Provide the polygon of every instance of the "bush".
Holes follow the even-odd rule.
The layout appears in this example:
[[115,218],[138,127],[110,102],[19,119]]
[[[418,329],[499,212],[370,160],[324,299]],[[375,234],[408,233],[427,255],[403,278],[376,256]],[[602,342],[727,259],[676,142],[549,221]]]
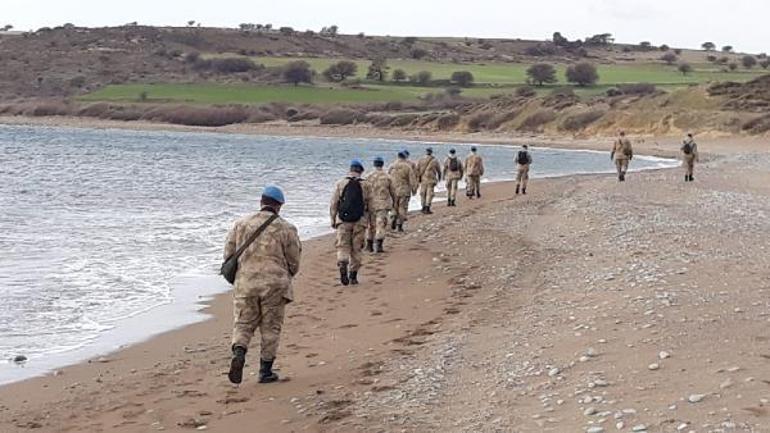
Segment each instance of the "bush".
[[195,69],[201,71],[210,71],[221,74],[242,73],[257,69],[258,67],[252,60],[244,58],[217,58],[213,59],[208,59],[204,60],[200,59],[193,64]]
[[520,130],[525,131],[539,132],[542,131],[542,126],[552,121],[556,118],[556,114],[551,110],[539,110],[526,118],[522,123],[519,128]]
[[245,122],[249,117],[249,113],[242,107],[220,107],[216,106],[208,107],[184,106],[174,106],[170,107],[160,107],[147,113],[142,117],[146,120],[153,120],[176,124],[192,126],[197,126],[216,127]]
[[451,78],[451,82],[461,87],[468,87],[472,85],[474,81],[474,77],[472,73],[468,71],[457,71],[452,73]]
[[550,43],[541,43],[534,46],[527,47],[525,50],[525,54],[529,56],[537,57],[557,55],[559,49],[554,45]]
[[395,69],[392,74],[392,80],[395,82],[401,82],[406,81],[408,77],[406,73],[403,69]]
[[678,56],[673,53],[669,52],[669,53],[664,54],[660,59],[669,65],[672,65],[677,62],[678,58]]
[[534,83],[541,86],[545,83],[550,84],[555,83],[558,81],[556,77],[556,69],[552,65],[544,63],[539,63],[531,66],[527,69],[526,73],[530,82]]
[[734,62],[732,62],[728,64],[728,67],[730,71],[734,71],[738,69],[738,64]]
[[571,115],[564,119],[559,128],[562,130],[573,132],[585,129],[587,126],[601,118],[606,112],[602,110],[591,110]]
[[686,63],[681,63],[678,68],[678,71],[685,75],[692,72],[693,70],[692,66],[690,64]]
[[283,67],[282,76],[285,82],[291,83],[296,86],[300,83],[312,83],[314,72],[311,68],[309,63],[305,61],[299,60],[290,62]]
[[357,66],[354,62],[348,61],[340,61],[330,66],[323,72],[323,76],[329,81],[334,82],[341,82],[351,76],[355,75],[357,71]]
[[469,117],[467,124],[468,130],[472,132],[476,132],[486,128],[488,121],[492,118],[494,114],[489,111],[482,111],[474,114]]
[[198,62],[200,59],[200,53],[194,51],[186,54],[184,59],[186,63],[194,64]]
[[764,69],[768,69],[769,66],[770,68],[770,59],[763,59],[759,61],[759,65]]
[[417,59],[418,60],[422,59],[428,55],[428,51],[424,49],[420,48],[416,48],[411,50],[410,54],[413,59]]
[[754,56],[748,55],[747,55],[742,58],[742,63],[745,69],[751,69],[758,64],[757,60]]
[[440,130],[448,130],[453,129],[459,124],[460,120],[460,116],[456,114],[446,114],[440,116],[436,121],[437,128]]
[[516,96],[522,97],[529,98],[536,96],[537,93],[535,89],[529,86],[521,86],[516,88],[515,92]]
[[646,95],[653,94],[658,90],[654,84],[646,83],[634,83],[632,84],[622,84],[617,87],[617,89],[621,94],[626,95]]
[[355,123],[363,118],[360,112],[348,109],[334,109],[320,116],[320,123],[326,125],[347,125]]
[[445,94],[451,98],[455,98],[460,96],[462,92],[462,88],[461,88],[457,86],[453,86],[445,89]]
[[599,80],[599,76],[596,67],[592,64],[586,62],[582,62],[568,67],[566,72],[567,82],[574,83],[580,86],[594,85]]
[[432,79],[432,73],[428,71],[420,71],[412,76],[411,79],[415,84],[422,86],[426,86],[430,84]]
[[24,112],[23,114],[29,116],[41,117],[50,116],[67,116],[72,114],[72,107],[63,102],[57,102],[53,101],[51,102],[44,102],[34,105]]

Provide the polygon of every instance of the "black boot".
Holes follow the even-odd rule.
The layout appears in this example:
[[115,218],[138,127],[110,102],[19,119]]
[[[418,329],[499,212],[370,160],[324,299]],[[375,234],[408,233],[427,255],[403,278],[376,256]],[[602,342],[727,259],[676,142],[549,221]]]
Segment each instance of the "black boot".
[[526,192],[526,187],[525,187],[523,188],[522,189],[522,194],[524,195],[528,194]]
[[625,180],[625,173],[621,173],[619,176],[619,180],[620,182],[624,182]]
[[358,285],[359,283],[359,281],[357,279],[358,272],[356,271],[351,271],[349,274],[349,280],[351,285]]
[[348,286],[350,282],[348,276],[348,263],[346,262],[341,262],[340,264],[339,262],[340,281],[343,286]]
[[479,200],[481,197],[480,191],[479,190],[477,193],[476,191],[476,196]]
[[453,200],[449,199],[447,201],[447,207],[452,207],[453,205],[452,201]]
[[694,181],[694,176],[692,175],[689,176],[689,181],[692,182]]
[[380,239],[376,240],[376,245],[375,252],[378,253],[384,253],[384,250],[383,245],[384,241],[383,239]]
[[689,175],[685,175],[685,182],[689,182],[690,178],[689,180]]
[[516,187],[515,194],[518,195],[520,194],[520,185],[517,185]]
[[391,222],[391,230],[396,230],[397,224],[397,219],[395,218],[393,218]]
[[372,240],[366,240],[366,244],[365,249],[367,252],[374,252],[374,241]]
[[231,383],[235,384],[239,384],[242,382],[243,370],[245,363],[245,357],[247,349],[241,346],[233,346],[232,350],[233,356],[231,363],[230,370],[228,374],[228,377]]
[[397,230],[398,232],[402,232],[403,234],[404,230],[403,223],[399,223],[397,226]]
[[430,206],[426,206],[425,211],[426,214],[433,214],[433,211],[432,213],[431,208]]
[[280,379],[278,375],[272,371],[274,360],[267,361],[262,359],[260,362],[259,383],[271,383],[276,382]]

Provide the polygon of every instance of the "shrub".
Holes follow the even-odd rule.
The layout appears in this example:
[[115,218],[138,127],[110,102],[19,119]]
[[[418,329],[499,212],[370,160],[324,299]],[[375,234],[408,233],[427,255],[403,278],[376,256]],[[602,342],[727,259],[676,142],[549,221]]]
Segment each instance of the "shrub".
[[413,59],[417,59],[418,60],[422,59],[428,55],[428,51],[424,49],[420,48],[416,48],[411,50],[410,54]]
[[300,60],[296,61],[292,61],[285,65],[281,73],[284,81],[296,85],[300,83],[312,83],[314,72],[311,68],[309,63],[305,61]]
[[655,93],[658,90],[654,84],[646,83],[634,83],[632,84],[622,84],[617,87],[617,89],[621,94],[628,95],[647,95]]
[[195,69],[201,71],[210,71],[221,74],[243,73],[259,68],[252,60],[244,58],[216,58],[214,59],[208,59],[204,60],[200,59],[193,64]]
[[537,57],[557,55],[558,51],[556,46],[550,43],[541,43],[536,45],[525,48],[525,54],[529,56]]
[[330,66],[323,72],[323,76],[329,81],[336,82],[341,82],[351,76],[355,75],[357,71],[357,66],[354,62],[348,61],[340,61]]
[[539,110],[526,118],[522,123],[519,128],[520,130],[527,131],[531,131],[535,132],[542,131],[542,126],[552,121],[556,118],[556,114],[551,110]]
[[488,122],[492,117],[494,113],[487,111],[482,111],[474,114],[469,117],[467,124],[468,130],[472,132],[476,132],[486,128]]
[[566,73],[567,81],[582,86],[593,85],[599,80],[599,76],[596,67],[592,64],[586,62],[582,62],[568,67]]
[[461,88],[457,86],[453,86],[445,89],[445,94],[450,97],[453,98],[458,97],[460,96],[462,92],[462,88]]
[[439,117],[436,121],[437,128],[440,130],[448,130],[453,129],[459,124],[460,120],[460,116],[456,114],[444,114]]
[[147,113],[142,117],[148,120],[157,120],[169,123],[193,126],[215,127],[244,122],[249,118],[249,113],[242,107],[223,107],[215,106],[207,107],[185,106],[173,106],[171,107],[160,107]]
[[535,89],[529,86],[521,86],[516,88],[515,92],[516,96],[528,98],[536,96],[537,93]]
[[551,84],[557,82],[556,73],[556,69],[552,65],[544,63],[539,63],[531,66],[527,69],[526,73],[530,82],[534,83],[541,86],[545,83]]
[[63,102],[51,101],[53,102],[42,102],[33,106],[23,113],[24,115],[37,117],[54,116],[66,116],[71,114],[72,110],[70,106]]
[[692,66],[690,64],[686,63],[681,63],[678,68],[678,71],[685,75],[692,72],[693,70]]
[[601,118],[606,113],[602,110],[592,110],[574,114],[569,116],[561,123],[560,128],[562,130],[573,132],[585,129],[587,126]]
[[499,128],[504,124],[516,118],[520,114],[520,110],[511,110],[499,112],[493,115],[486,123],[486,128],[490,130],[495,130]]
[[472,73],[468,71],[457,71],[452,73],[451,78],[451,82],[461,87],[468,87],[472,85],[474,81],[474,77]]
[[186,63],[194,64],[198,62],[200,59],[200,53],[198,52],[193,51],[186,54],[184,59]]
[[759,61],[759,65],[764,69],[768,69],[769,66],[770,68],[770,59],[763,59]]
[[347,125],[355,123],[363,117],[360,112],[348,109],[334,109],[320,116],[320,123],[327,125]]
[[677,62],[678,58],[678,56],[671,52],[664,54],[660,59],[669,65],[672,65]]
[[742,63],[745,69],[751,69],[758,64],[757,60],[754,56],[748,55],[747,55],[742,58]]
[[734,62],[732,62],[728,64],[728,67],[730,71],[734,71],[738,69],[738,64]]
[[432,79],[432,74],[428,71],[421,71],[411,76],[411,81],[421,86],[425,86],[429,85]]
[[392,80],[395,82],[401,82],[406,81],[408,77],[407,76],[406,72],[402,69],[395,69],[392,74]]

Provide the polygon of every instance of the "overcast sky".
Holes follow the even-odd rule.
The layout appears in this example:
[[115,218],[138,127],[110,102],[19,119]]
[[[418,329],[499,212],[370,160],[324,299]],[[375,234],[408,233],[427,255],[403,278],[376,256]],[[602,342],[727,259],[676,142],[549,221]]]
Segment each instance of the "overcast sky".
[[342,33],[360,33],[387,35],[501,37],[510,38],[547,39],[557,30],[572,39],[605,32],[613,33],[619,42],[637,43],[643,41],[680,47],[699,47],[703,41],[714,41],[718,46],[733,45],[738,50],[758,53],[770,50],[770,26],[766,24],[770,13],[770,2],[763,0],[544,0],[537,1],[495,0],[391,0],[373,1],[351,0],[19,0],[0,0],[3,24],[13,24],[17,30],[28,30],[70,22],[79,26],[118,25],[134,21],[150,25],[182,25],[189,20],[201,21],[205,26],[221,26],[234,27],[243,22],[291,26],[297,29],[318,29],[324,25],[338,24]]

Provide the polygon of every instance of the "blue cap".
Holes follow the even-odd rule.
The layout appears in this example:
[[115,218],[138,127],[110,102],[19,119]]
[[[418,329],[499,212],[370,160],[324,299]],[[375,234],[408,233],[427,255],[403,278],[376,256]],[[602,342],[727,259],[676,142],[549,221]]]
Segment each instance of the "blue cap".
[[374,164],[384,164],[384,159],[382,157],[378,156],[374,158],[373,161]]
[[472,146],[471,149],[472,152],[476,152],[477,151],[477,147],[476,146]]
[[353,159],[352,161],[351,159],[350,166],[352,168],[360,168],[362,172],[364,170],[364,166],[363,162],[359,159]]
[[274,200],[284,205],[285,201],[284,195],[281,189],[276,186],[271,185],[265,187],[262,193],[262,197],[266,197]]
[[428,154],[432,154],[433,152],[433,151],[432,147],[428,147],[427,149],[426,147],[426,153]]
[[410,154],[411,153],[407,150],[409,149],[403,149],[402,152],[404,155],[409,156]]
[[403,152],[405,151],[401,151],[399,152],[398,153],[398,157],[404,159],[408,156]]
[[456,152],[457,151],[453,148],[452,147],[449,151],[450,154],[455,154]]

